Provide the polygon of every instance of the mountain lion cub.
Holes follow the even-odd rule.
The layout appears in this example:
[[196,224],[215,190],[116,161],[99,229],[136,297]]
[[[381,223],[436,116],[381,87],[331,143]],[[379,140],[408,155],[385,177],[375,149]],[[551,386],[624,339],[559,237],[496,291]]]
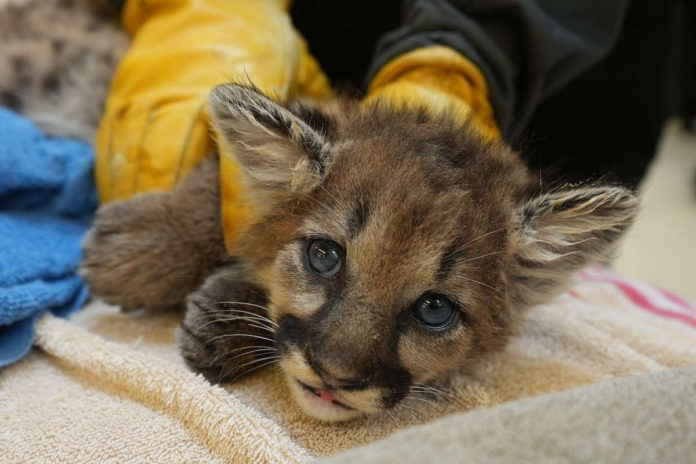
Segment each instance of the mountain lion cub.
[[220,221],[217,159],[211,155],[172,192],[147,194],[101,208],[85,246],[83,273],[95,294],[124,308],[186,306],[179,336],[183,356],[191,366],[214,380],[232,381],[270,363],[278,363],[297,402],[308,414],[324,420],[342,420],[391,408],[409,394],[425,392],[485,354],[502,346],[514,318],[528,307],[547,302],[566,288],[572,274],[590,262],[605,261],[636,215],[638,201],[630,191],[613,185],[564,186],[543,192],[518,155],[500,142],[483,140],[470,127],[446,115],[433,116],[424,111],[338,99],[316,105],[300,102],[279,105],[252,87],[228,83],[213,90],[211,104],[217,130],[227,140],[242,171],[247,199],[253,215],[230,253],[225,249]]

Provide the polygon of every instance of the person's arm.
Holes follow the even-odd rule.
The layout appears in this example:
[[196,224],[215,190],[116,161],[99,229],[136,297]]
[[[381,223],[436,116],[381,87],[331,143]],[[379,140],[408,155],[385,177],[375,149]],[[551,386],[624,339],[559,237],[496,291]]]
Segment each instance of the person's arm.
[[[136,194],[156,190],[168,190],[181,181],[187,172],[216,147],[208,112],[208,94],[216,85],[232,81],[252,83],[269,95],[284,100],[297,93],[319,96],[329,92],[328,82],[307,50],[305,42],[293,27],[287,11],[289,2],[285,0],[125,0],[121,21],[133,38],[132,46],[120,64],[111,86],[96,142],[96,179],[102,203],[128,199]],[[236,167],[229,156],[222,156],[220,165],[222,212],[226,240],[231,244],[248,213],[239,202],[240,187],[237,183]]]
[[489,99],[488,87],[484,77],[476,65],[455,50],[448,47],[436,45],[418,48],[397,57],[385,65],[371,81],[365,101],[368,104],[377,100],[386,101],[401,107],[408,106],[417,106],[432,113],[447,112],[462,121],[471,121],[481,135],[489,139],[500,139],[500,132]]
[[[373,89],[375,80],[384,87],[383,71],[396,61],[418,50],[436,50],[444,48],[456,52],[480,72],[484,79],[497,123],[504,137],[509,140],[517,137],[537,106],[542,100],[596,63],[610,51],[620,31],[629,1],[586,2],[562,0],[407,0],[403,4],[403,23],[401,27],[387,34],[379,41],[373,62],[368,73],[368,81]],[[397,75],[392,78],[397,81],[401,76]],[[472,80],[464,73],[466,79]]]

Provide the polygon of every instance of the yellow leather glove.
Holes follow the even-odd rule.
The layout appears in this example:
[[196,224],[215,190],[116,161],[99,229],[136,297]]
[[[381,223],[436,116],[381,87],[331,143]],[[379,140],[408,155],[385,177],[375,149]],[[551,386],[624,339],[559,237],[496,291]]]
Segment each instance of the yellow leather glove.
[[[283,100],[297,93],[317,97],[329,94],[328,81],[308,52],[304,40],[294,29],[288,14],[289,0],[127,0],[122,18],[125,29],[134,37],[131,48],[120,64],[112,84],[96,141],[96,180],[102,202],[126,199],[140,192],[170,189],[204,156],[216,146],[209,120],[207,95],[214,86],[231,81],[252,82],[264,92]],[[237,168],[231,158],[223,155],[221,159],[221,200],[226,243],[231,246],[248,213],[242,201]]]
[[474,64],[452,48],[438,45],[419,48],[404,54],[394,59],[381,68],[371,83],[365,101],[366,105],[379,99],[385,100],[400,106],[422,106],[434,113],[445,110],[454,111],[455,115],[463,120],[470,118],[481,134],[490,139],[500,139],[500,134],[488,96],[488,87],[484,76]]

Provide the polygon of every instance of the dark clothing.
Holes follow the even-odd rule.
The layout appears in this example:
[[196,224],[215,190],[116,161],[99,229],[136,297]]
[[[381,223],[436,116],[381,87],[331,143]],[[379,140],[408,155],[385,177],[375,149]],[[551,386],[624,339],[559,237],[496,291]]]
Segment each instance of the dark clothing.
[[447,45],[455,49],[477,65],[486,78],[490,91],[490,98],[501,130],[505,138],[516,138],[529,120],[533,111],[540,102],[608,54],[617,39],[629,0],[587,2],[563,0],[406,0],[404,4],[403,26],[385,35],[378,43],[373,61],[368,72],[368,81],[390,60],[410,50],[433,44]]
[[685,115],[696,102],[696,0],[633,0],[618,41],[608,56],[569,83],[539,106],[520,140],[523,154],[533,169],[544,169],[551,166],[571,180],[582,180],[603,176],[630,186],[635,185],[640,181],[655,153],[664,122],[672,115]]
[[[614,0],[593,2],[574,0],[385,0],[334,2],[319,0],[295,0],[292,12],[296,25],[307,39],[310,48],[332,80],[364,86],[385,63],[404,53],[426,45],[443,44],[455,49],[479,66],[487,80],[496,117],[506,140],[521,149],[533,170],[556,166],[568,180],[581,180],[607,174],[628,185],[636,184],[654,153],[656,142],[665,118],[682,110],[690,102],[695,102],[696,76],[696,14],[693,0]],[[395,14],[400,5],[402,9],[401,19]]]
[[293,0],[290,12],[294,24],[305,38],[310,51],[317,59],[322,68],[332,81],[332,84],[344,90],[355,91],[364,90],[366,75],[371,63],[376,44],[384,34],[399,27],[401,23],[401,5],[404,0],[341,0],[337,1],[317,0]]
[[[477,65],[486,78],[490,89],[490,97],[501,131],[506,138],[516,138],[542,100],[606,56],[617,39],[629,0],[599,1],[593,3],[564,0],[403,0],[401,6],[402,16],[400,26],[381,36],[377,42],[373,57],[367,70],[366,79],[368,83],[387,62],[409,51],[429,45],[446,45],[452,47]],[[353,10],[358,2],[305,2],[298,0],[295,7],[295,17],[308,14],[307,4],[311,4],[311,18],[320,23],[337,21],[355,23],[351,32],[365,23],[357,18],[349,18],[350,11],[337,12],[335,8]],[[381,13],[389,2],[394,9],[394,2],[373,1],[376,5],[367,7],[368,14],[367,21],[386,17]],[[324,43],[336,40],[350,44],[355,39],[335,34],[342,29],[339,24],[331,24],[333,31],[325,31],[329,36],[319,40]],[[394,24],[393,14],[386,16],[388,24],[382,24],[382,32]],[[339,56],[346,58],[356,54],[341,46]],[[309,45],[312,50],[314,38],[308,33]],[[301,30],[308,25],[303,22],[299,24]]]

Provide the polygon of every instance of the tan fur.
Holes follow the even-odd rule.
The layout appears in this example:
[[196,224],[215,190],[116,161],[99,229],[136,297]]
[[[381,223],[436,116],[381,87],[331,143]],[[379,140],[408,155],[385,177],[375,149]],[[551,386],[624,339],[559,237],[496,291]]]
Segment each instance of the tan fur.
[[[637,202],[632,193],[620,187],[600,186],[563,187],[541,193],[517,154],[501,143],[482,140],[467,124],[459,124],[446,115],[434,117],[419,109],[395,109],[381,103],[362,108],[357,101],[339,100],[314,106],[295,102],[283,108],[248,86],[229,85],[216,88],[211,99],[217,126],[247,174],[246,183],[251,198],[261,206],[231,253],[232,261],[191,296],[180,336],[184,355],[191,365],[228,381],[277,361],[283,370],[294,395],[308,413],[325,420],[339,420],[392,407],[420,385],[441,382],[504,344],[511,322],[527,306],[548,301],[565,288],[573,272],[590,262],[605,260],[636,214]],[[148,227],[138,226],[133,218],[142,216],[144,198],[120,205],[129,220],[109,240],[101,240],[105,222],[113,222],[117,210],[101,212],[87,247],[86,275],[95,290],[108,289],[110,299],[158,307],[156,298],[172,280],[143,278],[141,269],[159,266],[161,275],[183,272],[186,267],[209,270],[222,243],[217,216],[208,213],[203,221],[196,209],[218,208],[214,192],[201,195],[186,185],[199,184],[207,168],[191,174],[187,184],[169,194],[150,197],[151,201],[167,203],[167,214],[144,219]],[[411,316],[415,300],[428,293],[442,294],[459,305],[455,324],[439,333],[425,328]],[[323,279],[309,270],[305,256],[308,243],[315,237],[329,238],[344,249],[344,269],[333,279]],[[175,242],[191,235],[187,228],[191,225],[218,230],[216,234],[197,231],[195,241],[214,240],[209,252]],[[298,381],[312,388],[329,388],[344,406],[320,405]],[[93,272],[101,259],[109,263],[104,272]],[[153,243],[167,243],[156,252],[147,252]],[[115,277],[109,269],[129,269]],[[128,236],[139,227],[143,236]],[[171,295],[182,298],[182,287]],[[167,227],[153,226],[161,219]]]

